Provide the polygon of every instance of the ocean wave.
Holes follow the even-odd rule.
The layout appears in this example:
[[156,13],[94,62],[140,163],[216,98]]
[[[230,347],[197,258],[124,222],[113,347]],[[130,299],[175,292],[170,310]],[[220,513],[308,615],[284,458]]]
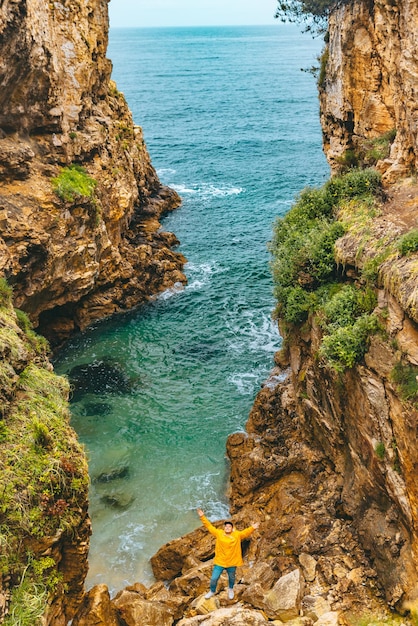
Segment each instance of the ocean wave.
[[253,395],[255,391],[259,386],[259,379],[260,377],[258,372],[235,372],[227,378],[228,382],[235,386],[240,395]]
[[158,294],[150,298],[150,300],[159,301],[164,301],[168,300],[174,296],[184,291],[185,287],[181,282],[176,282],[173,286]]
[[207,183],[192,185],[170,183],[170,186],[181,195],[198,195],[203,198],[214,197],[224,197],[238,195],[245,192],[245,188],[236,186],[223,185],[217,186],[211,183]]
[[229,269],[220,265],[215,261],[199,264],[188,262],[184,267],[184,269],[189,281],[185,289],[188,291],[198,290],[209,283],[212,276],[224,272]]
[[201,507],[210,519],[221,519],[229,516],[227,503],[219,500],[219,487],[217,483],[219,472],[215,473],[207,472],[207,473],[191,476],[190,481],[190,493],[193,495],[190,501],[190,508]]
[[170,183],[171,188],[175,190],[178,194],[182,195],[183,194],[194,194],[198,193],[198,191],[194,189],[186,187],[185,185],[181,184],[176,184]]
[[175,173],[176,175],[176,170],[171,168],[161,168],[156,170],[157,175],[162,178],[166,176],[173,176]]
[[245,188],[233,186],[232,187],[228,186],[222,186],[218,187],[212,184],[206,184],[208,185],[203,185],[199,191],[204,195],[211,196],[220,197],[224,197],[234,195],[238,195],[244,192]]
[[276,323],[272,320],[270,316],[265,313],[260,315],[252,310],[240,315],[231,315],[226,322],[229,329],[233,335],[233,339],[228,339],[228,346],[231,351],[240,354],[247,351],[256,353],[263,352],[272,354],[280,348],[282,340]]

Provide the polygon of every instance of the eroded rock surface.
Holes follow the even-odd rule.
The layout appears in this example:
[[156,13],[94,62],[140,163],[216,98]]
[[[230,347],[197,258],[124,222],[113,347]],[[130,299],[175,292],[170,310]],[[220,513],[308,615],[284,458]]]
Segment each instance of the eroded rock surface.
[[[56,345],[72,333],[84,329],[92,321],[132,307],[176,283],[184,283],[183,257],[170,249],[178,243],[173,234],[160,231],[159,217],[180,205],[180,199],[175,192],[161,185],[153,168],[139,127],[134,124],[123,95],[111,80],[111,63],[106,57],[108,34],[107,0],[48,2],[23,0],[3,3],[0,10],[0,172],[2,183],[0,190],[0,272],[13,286],[16,306],[26,311],[42,333]],[[52,179],[70,164],[80,165],[97,183],[93,198],[78,196],[70,201],[62,200],[54,193]]]
[[361,0],[340,3],[330,18],[328,47],[322,60],[325,67],[323,83],[320,87],[321,123],[323,130],[325,152],[332,167],[338,170],[338,162],[347,150],[356,149],[363,138],[374,138],[395,128],[396,136],[389,157],[378,164],[388,182],[394,182],[399,176],[408,174],[411,168],[416,169],[418,164],[418,133],[417,129],[418,111],[418,66],[416,37],[418,20],[418,5],[412,0],[376,0],[369,2]]

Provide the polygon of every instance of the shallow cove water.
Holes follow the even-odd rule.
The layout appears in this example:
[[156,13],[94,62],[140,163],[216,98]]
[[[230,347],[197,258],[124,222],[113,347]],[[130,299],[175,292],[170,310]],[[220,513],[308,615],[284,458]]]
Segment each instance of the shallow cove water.
[[225,449],[227,434],[244,428],[255,394],[272,366],[274,352],[280,347],[280,336],[270,316],[274,305],[267,247],[275,218],[285,213],[302,187],[322,185],[330,173],[322,152],[316,84],[311,74],[300,70],[315,65],[322,44],[289,24],[277,26],[151,29],[111,29],[108,55],[114,63],[113,77],[125,95],[136,122],[142,124],[148,148],[161,180],[177,190],[183,198],[183,206],[163,220],[164,229],[175,232],[181,242],[180,250],[187,258],[188,286],[161,294],[151,303],[132,312],[98,323],[69,343],[56,358],[56,372],[70,374],[78,380],[79,389],[72,401],[72,423],[88,452],[91,478],[90,509],[93,526],[87,587],[104,581],[113,592],[137,580],[149,584],[153,579],[148,559],[162,544],[199,526],[195,508],[200,505],[213,520],[228,515],[228,503],[225,495],[228,473]]

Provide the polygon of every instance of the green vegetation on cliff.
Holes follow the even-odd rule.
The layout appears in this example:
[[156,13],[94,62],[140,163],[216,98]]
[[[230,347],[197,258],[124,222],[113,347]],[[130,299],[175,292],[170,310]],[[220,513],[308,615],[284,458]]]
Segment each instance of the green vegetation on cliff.
[[[341,171],[346,171],[351,168],[355,167],[359,168],[372,167],[376,165],[378,161],[389,157],[391,146],[396,136],[396,129],[392,129],[374,138],[362,138],[357,140],[357,145],[356,149],[349,149],[345,151],[340,159],[338,159]],[[324,55],[328,50],[327,48]],[[325,67],[324,72],[325,75]]]
[[26,315],[13,309],[10,289],[4,281],[0,286],[0,392],[1,406],[0,429],[0,576],[9,577],[12,594],[6,624],[36,624],[39,616],[44,612],[49,594],[62,584],[58,565],[52,557],[41,554],[52,544],[76,533],[86,514],[88,474],[85,456],[69,423],[68,396],[69,386],[67,380],[54,374],[47,357],[48,345],[45,339],[35,334]]
[[62,168],[58,176],[52,179],[53,188],[56,193],[63,201],[72,203],[79,198],[94,199],[95,191],[97,183],[94,179],[90,177],[82,166],[75,164]]
[[352,170],[346,174],[330,179],[321,189],[305,189],[286,216],[277,220],[271,245],[273,278],[275,283],[275,293],[278,303],[276,313],[284,325],[302,325],[310,314],[316,314],[323,331],[323,338],[319,356],[324,358],[332,368],[341,371],[352,366],[364,356],[370,335],[378,331],[379,325],[373,310],[376,305],[374,293],[365,285],[361,288],[341,283],[341,275],[336,261],[334,244],[344,234],[346,225],[336,219],[336,214],[346,206],[354,204],[364,210],[367,215],[374,210],[375,199],[380,193],[381,185],[379,173],[372,169]]

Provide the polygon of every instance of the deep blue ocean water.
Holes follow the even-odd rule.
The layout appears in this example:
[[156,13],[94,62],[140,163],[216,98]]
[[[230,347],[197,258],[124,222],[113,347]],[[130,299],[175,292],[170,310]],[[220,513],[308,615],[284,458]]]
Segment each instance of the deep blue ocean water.
[[[271,315],[274,304],[267,246],[275,218],[285,213],[302,187],[322,185],[330,173],[322,152],[315,78],[300,69],[314,66],[322,43],[299,31],[294,25],[278,26],[151,29],[112,29],[108,54],[114,65],[113,78],[129,103],[135,122],[143,126],[146,143],[161,180],[180,192],[183,206],[163,220],[163,229],[175,232],[181,242],[179,250],[187,257],[187,288],[168,291],[148,305],[128,314],[103,321],[69,343],[57,358],[56,371],[68,374],[73,367],[108,359],[119,367],[133,384],[126,392],[106,393],[90,373],[91,390],[73,399],[73,424],[88,452],[92,480],[90,506],[93,528],[87,586],[106,581],[113,592],[128,583],[153,581],[148,559],[162,544],[199,526],[195,508],[200,505],[213,520],[229,514],[225,491],[229,472],[224,450],[227,434],[244,428],[256,392],[273,365],[273,356],[281,341]],[[114,470],[121,476],[113,480],[102,479]]]

